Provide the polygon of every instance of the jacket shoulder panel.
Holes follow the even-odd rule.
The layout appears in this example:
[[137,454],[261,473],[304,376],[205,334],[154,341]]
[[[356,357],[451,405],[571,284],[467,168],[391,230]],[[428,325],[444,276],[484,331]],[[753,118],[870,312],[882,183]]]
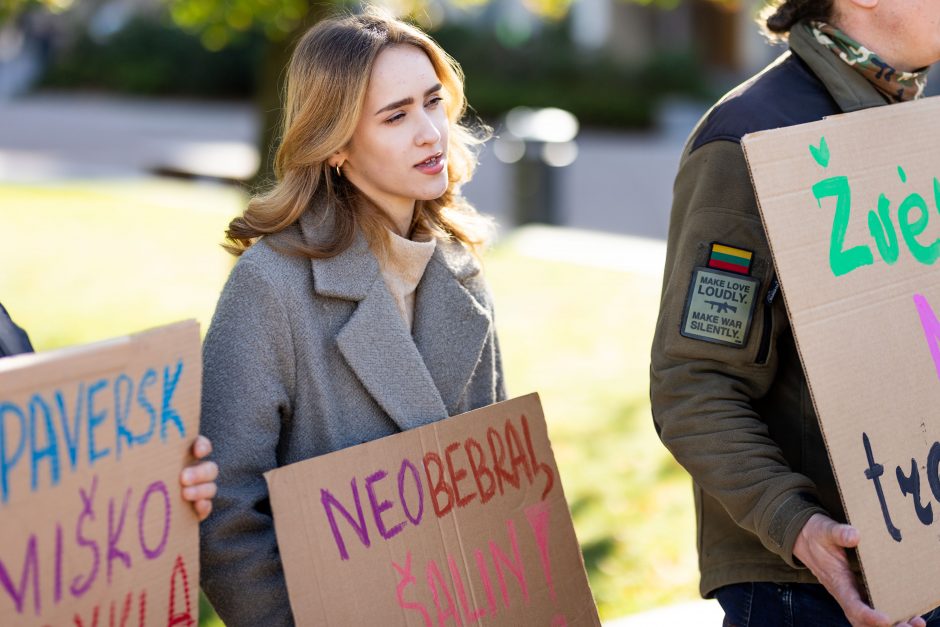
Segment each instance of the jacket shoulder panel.
[[840,109],[820,80],[797,55],[789,54],[781,61],[775,63],[755,79],[742,85],[727,95],[708,113],[692,142],[690,153],[711,142],[723,140],[739,143],[744,135],[754,132],[790,126],[819,120],[826,116],[839,113]]

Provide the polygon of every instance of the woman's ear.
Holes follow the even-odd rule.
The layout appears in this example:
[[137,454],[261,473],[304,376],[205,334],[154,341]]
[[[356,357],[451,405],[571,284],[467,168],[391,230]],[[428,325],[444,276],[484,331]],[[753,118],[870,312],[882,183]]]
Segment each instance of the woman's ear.
[[328,158],[327,162],[330,168],[335,168],[344,164],[347,159],[347,150],[339,150],[332,155]]

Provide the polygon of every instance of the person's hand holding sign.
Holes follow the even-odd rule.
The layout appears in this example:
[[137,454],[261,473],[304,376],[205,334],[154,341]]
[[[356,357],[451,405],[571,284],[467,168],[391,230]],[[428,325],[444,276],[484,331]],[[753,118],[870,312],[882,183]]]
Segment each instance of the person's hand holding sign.
[[[845,549],[857,547],[859,540],[859,532],[854,526],[839,523],[825,515],[817,513],[809,519],[798,536],[793,552],[794,556],[810,569],[824,587],[837,601],[854,627],[891,627],[891,622],[887,615],[869,606],[863,599],[858,582],[848,563]],[[925,627],[926,623],[922,617],[914,617],[907,622],[899,623],[894,627]]]
[[191,502],[200,521],[206,520],[212,510],[212,500],[216,494],[217,488],[215,481],[218,475],[218,467],[213,461],[200,461],[209,455],[212,451],[211,441],[206,437],[200,434],[192,445],[192,454],[197,460],[184,468],[180,475],[180,482],[183,487],[182,494],[184,500]]

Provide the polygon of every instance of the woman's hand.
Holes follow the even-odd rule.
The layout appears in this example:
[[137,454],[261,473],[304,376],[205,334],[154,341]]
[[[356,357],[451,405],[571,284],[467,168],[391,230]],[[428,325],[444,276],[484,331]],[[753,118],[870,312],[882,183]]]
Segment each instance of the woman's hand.
[[199,461],[208,456],[212,451],[211,441],[206,437],[200,434],[192,445],[192,454],[197,460],[184,468],[180,475],[180,482],[183,487],[182,494],[184,500],[192,502],[195,511],[200,521],[206,520],[212,510],[212,500],[218,491],[215,481],[218,475],[218,467],[213,461]]

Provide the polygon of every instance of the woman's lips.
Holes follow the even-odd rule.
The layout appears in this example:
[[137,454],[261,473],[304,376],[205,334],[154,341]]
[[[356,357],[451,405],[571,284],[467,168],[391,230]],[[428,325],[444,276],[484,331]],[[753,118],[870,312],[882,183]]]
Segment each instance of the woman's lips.
[[435,175],[441,172],[445,165],[446,159],[442,153],[439,153],[426,160],[415,165],[414,167],[425,174],[431,175]]

